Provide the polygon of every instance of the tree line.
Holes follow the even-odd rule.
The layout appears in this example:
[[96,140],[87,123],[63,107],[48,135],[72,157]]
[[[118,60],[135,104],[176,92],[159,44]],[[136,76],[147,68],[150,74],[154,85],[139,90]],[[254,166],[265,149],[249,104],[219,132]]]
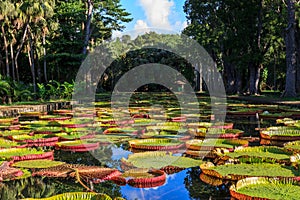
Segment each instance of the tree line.
[[[3,102],[26,100],[38,98],[48,98],[52,96],[60,96],[54,92],[59,91],[70,97],[64,90],[69,91],[80,65],[88,53],[93,51],[95,47],[107,40],[111,39],[113,31],[122,31],[125,27],[126,23],[131,21],[130,13],[123,9],[119,0],[2,0],[0,4],[0,20],[1,24],[0,37],[0,92]],[[253,0],[245,1],[223,0],[208,0],[204,1],[194,0],[186,0],[184,8],[189,25],[183,30],[184,34],[198,41],[209,53],[216,63],[218,69],[222,74],[227,94],[243,93],[252,94],[258,94],[264,89],[284,91],[282,95],[293,97],[300,93],[300,39],[299,0]],[[142,46],[149,41],[153,43],[157,42],[178,48],[183,48],[184,44],[177,43],[176,36],[148,33],[133,39],[128,36],[124,36],[112,42],[111,55],[118,55],[119,51],[129,50],[127,54],[123,55],[115,60],[102,78],[102,86],[98,91],[111,90],[122,74],[134,67],[142,64],[154,62],[170,65],[186,76],[196,90],[205,90],[205,83],[194,75],[191,65],[174,54],[154,49],[146,51],[130,51],[134,47]]]
[[249,0],[245,1],[225,0],[208,0],[204,1],[194,0],[186,0],[184,8],[189,25],[183,32],[196,40],[205,47],[217,64],[220,71],[222,72],[227,93],[233,94],[238,93],[258,94],[262,88],[284,91],[283,96],[293,97],[300,93],[300,24],[299,16],[300,14],[300,0]]

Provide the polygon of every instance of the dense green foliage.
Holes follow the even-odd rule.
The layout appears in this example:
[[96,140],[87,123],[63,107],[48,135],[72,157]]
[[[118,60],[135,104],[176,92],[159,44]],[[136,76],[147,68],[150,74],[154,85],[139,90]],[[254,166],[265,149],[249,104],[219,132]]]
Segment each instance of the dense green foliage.
[[96,0],[92,1],[74,0],[67,1],[57,0],[48,0],[44,1],[32,0],[5,0],[0,2],[0,24],[1,22],[0,44],[1,48],[0,53],[0,83],[1,87],[0,91],[3,103],[9,103],[13,101],[26,101],[38,98],[43,100],[51,98],[70,98],[72,91],[70,91],[73,85],[71,81],[75,79],[75,75],[82,61],[88,52],[92,51],[94,47],[112,36],[112,31],[117,30],[119,31],[125,28],[124,23],[131,21],[130,14],[123,9],[120,4],[120,0],[112,0],[104,1]]
[[[227,92],[231,93],[242,92],[248,92],[252,94],[257,94],[262,89],[284,90],[284,84],[283,86],[286,71],[285,50],[288,45],[285,39],[290,25],[294,32],[294,45],[291,50],[293,54],[299,54],[299,1],[278,1],[260,0],[240,1],[228,0],[224,1],[214,0],[204,1],[190,0],[186,0],[184,10],[186,13],[189,24],[184,33],[192,37],[205,47],[217,64],[223,76]],[[299,75],[300,68],[299,57],[295,58],[293,65],[297,65],[293,71],[294,79],[300,80]],[[296,22],[291,26],[287,16],[293,11],[295,11],[295,15],[292,19]],[[290,2],[293,3],[295,9],[291,11],[287,8]],[[299,82],[295,82],[293,87],[299,90]]]

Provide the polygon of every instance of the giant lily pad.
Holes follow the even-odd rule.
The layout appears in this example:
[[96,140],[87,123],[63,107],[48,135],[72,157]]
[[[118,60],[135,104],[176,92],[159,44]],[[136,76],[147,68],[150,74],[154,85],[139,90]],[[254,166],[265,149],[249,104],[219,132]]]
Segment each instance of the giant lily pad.
[[60,140],[73,140],[78,139],[91,138],[92,136],[93,135],[89,135],[88,132],[73,132],[69,133],[59,133],[54,135],[58,136]]
[[9,166],[10,163],[6,161],[2,162],[0,162],[0,181],[8,180],[13,179],[19,176],[22,176],[23,174],[23,173],[20,169],[14,168]]
[[274,140],[288,140],[286,141],[295,140],[299,140],[300,138],[300,130],[299,128],[280,126],[282,127],[270,127],[265,130],[261,131],[260,134],[261,138],[265,139]]
[[168,139],[157,139],[151,138],[153,139],[138,139],[129,141],[129,145],[133,148],[137,149],[150,150],[165,150],[178,149],[184,146],[184,143],[176,140]]
[[71,116],[67,116],[55,115],[42,115],[44,116],[39,116],[39,119],[42,120],[57,121],[63,120],[67,120],[71,119]]
[[11,158],[15,161],[27,160],[42,159],[53,159],[53,153],[52,151],[48,152],[46,152],[32,148],[12,148],[8,149],[1,149],[0,152],[0,158]]
[[230,138],[237,138],[241,137],[244,132],[244,131],[237,129],[229,129],[211,128],[207,128],[209,129],[203,128],[197,128],[195,129],[190,129],[190,133],[194,134],[196,136],[208,138],[225,138],[223,139]]
[[24,134],[28,135],[32,135],[33,133],[33,131],[29,129],[27,130],[10,130],[2,131],[0,134],[2,137],[5,137],[17,135],[26,135]]
[[141,188],[147,188],[156,187],[160,186],[164,184],[166,180],[166,175],[163,171],[154,169],[149,169],[140,168],[136,169],[132,169],[128,171],[127,171],[122,175],[123,177],[128,179],[127,182],[130,185],[134,187]]
[[240,161],[245,162],[275,162],[290,161],[290,156],[294,153],[289,152],[285,149],[273,146],[259,146],[255,147],[248,147],[238,148],[233,151],[235,152],[229,152],[222,154],[233,158],[238,158]]
[[262,177],[289,177],[291,178],[299,176],[300,174],[299,170],[298,170],[292,166],[285,166],[278,164],[262,163],[244,164],[246,163],[234,164],[229,164],[216,166],[213,164],[208,162],[201,165],[200,166],[202,172],[208,175],[215,176],[219,178],[229,179],[234,180],[238,180],[247,177],[255,177],[253,176]]
[[99,149],[99,142],[95,142],[86,140],[76,140],[74,141],[69,141],[59,142],[55,144],[56,148],[62,150],[67,151],[80,152],[84,152],[97,149],[98,147]]
[[86,119],[74,118],[75,119],[66,120],[58,122],[60,123],[62,127],[75,128],[77,128],[86,127],[92,123],[90,119]]
[[236,185],[232,185],[230,188],[230,192],[231,196],[237,199],[254,199],[258,200],[262,199],[283,200],[295,200],[299,199],[299,193],[300,187],[298,183],[294,181],[290,180],[280,180],[272,178],[250,177],[251,178],[246,178],[238,181]]
[[248,146],[248,142],[247,140],[233,139],[209,139],[201,140],[196,139],[185,142],[188,149],[199,151],[200,150],[212,150],[216,148],[225,148],[231,151],[233,151],[233,149],[239,146]]
[[62,131],[62,128],[57,126],[47,126],[43,127],[39,127],[33,128],[33,130],[37,135],[37,133],[44,134],[48,134],[57,133]]
[[49,160],[41,159],[38,159],[34,160],[30,160],[20,161],[13,164],[14,167],[25,168],[33,169],[38,168],[46,168],[58,166],[64,164],[64,162]]
[[57,143],[59,138],[48,134],[35,134],[33,135],[21,135],[9,136],[9,138],[15,141],[20,142],[24,142],[28,144],[28,146],[51,146],[55,145],[56,141]]
[[170,153],[164,152],[144,152],[140,153],[135,153],[128,156],[128,159],[123,158],[121,161],[139,168],[152,168],[159,169],[163,168],[167,166],[172,166],[182,168],[187,168],[199,166],[202,162],[203,161],[193,159],[191,158],[176,156],[174,156]]
[[91,199],[100,200],[112,200],[112,198],[105,194],[94,193],[88,192],[72,192],[68,193],[65,193],[49,197],[45,198],[41,198],[35,199],[36,198],[31,198],[21,199],[24,200],[93,200]]
[[284,144],[284,148],[289,150],[290,151],[297,153],[300,153],[300,141],[294,141],[292,142],[288,142]]
[[20,143],[12,141],[6,139],[0,138],[0,149],[5,148],[11,148],[16,147],[23,148],[27,146],[26,143]]

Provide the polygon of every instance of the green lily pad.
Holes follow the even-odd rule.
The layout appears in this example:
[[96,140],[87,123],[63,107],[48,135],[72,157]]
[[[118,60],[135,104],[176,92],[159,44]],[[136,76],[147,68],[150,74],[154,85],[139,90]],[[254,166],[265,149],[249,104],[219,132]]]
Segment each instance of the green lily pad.
[[42,159],[38,159],[36,160],[30,160],[20,161],[13,164],[14,167],[25,168],[31,168],[29,169],[38,168],[46,168],[58,166],[64,164],[64,162],[49,160]]
[[244,179],[238,181],[236,185],[232,185],[230,188],[231,193],[233,197],[241,199],[244,198],[244,199],[249,198],[259,198],[277,200],[298,200],[299,198],[299,192],[300,188],[299,184],[294,181],[282,179],[284,180],[281,180],[270,178],[253,177]]
[[88,192],[72,192],[68,193],[65,193],[53,196],[52,197],[42,198],[34,199],[36,198],[31,198],[21,199],[24,200],[93,200],[91,199],[100,200],[112,200],[112,198],[105,194],[94,193]]
[[187,168],[199,166],[202,162],[201,160],[197,160],[190,158],[177,156],[173,156],[171,153],[163,152],[145,152],[141,153],[135,153],[128,156],[128,159],[123,158],[122,161],[129,163],[134,166],[138,168],[152,168],[159,169],[168,166],[172,166],[182,168]]
[[260,158],[259,161],[275,160],[276,161],[284,160],[289,161],[290,157],[293,153],[286,150],[285,149],[273,146],[260,146],[256,147],[246,147],[235,149],[235,151],[233,152],[227,152],[223,154],[232,158],[240,158],[240,161],[244,160],[248,161],[250,160],[255,161],[255,159],[250,159],[253,158]]

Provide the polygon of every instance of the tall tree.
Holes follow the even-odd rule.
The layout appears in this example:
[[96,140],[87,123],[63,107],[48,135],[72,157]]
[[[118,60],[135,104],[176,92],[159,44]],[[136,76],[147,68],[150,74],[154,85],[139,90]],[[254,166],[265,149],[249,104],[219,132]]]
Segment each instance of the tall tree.
[[10,45],[10,43],[9,39],[10,35],[8,35],[12,32],[11,29],[11,25],[12,19],[14,16],[16,12],[15,11],[15,7],[13,3],[9,0],[5,0],[0,2],[0,14],[1,28],[1,32],[4,43],[5,57],[6,74],[9,78],[10,74],[9,55],[9,51],[8,49]]
[[295,36],[296,30],[295,30],[297,25],[296,23],[295,6],[296,0],[287,0],[287,4],[288,16],[287,15],[288,23],[285,34],[286,54],[286,69],[287,67],[286,75],[286,79],[285,90],[283,94],[283,96],[288,97],[295,97],[296,95],[296,68],[297,60],[296,55],[297,51],[296,46],[296,38]]

